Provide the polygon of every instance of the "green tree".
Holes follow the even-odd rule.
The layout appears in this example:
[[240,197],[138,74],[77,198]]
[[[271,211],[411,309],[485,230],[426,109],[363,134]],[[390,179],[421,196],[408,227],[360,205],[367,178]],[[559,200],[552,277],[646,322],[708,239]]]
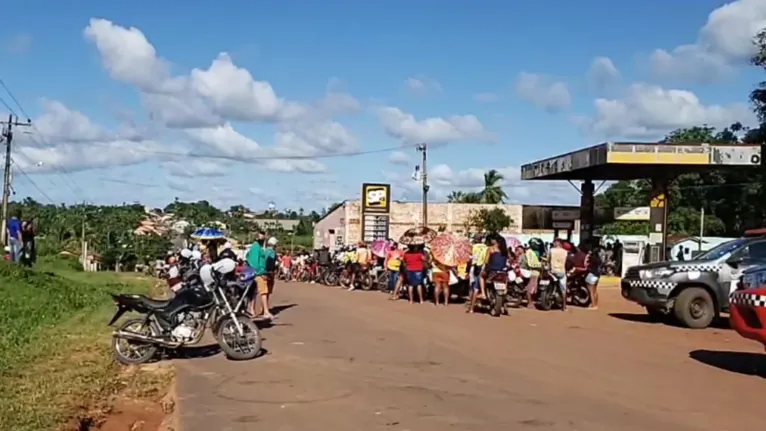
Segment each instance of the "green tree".
[[501,208],[495,208],[489,209],[483,208],[479,210],[471,212],[468,217],[466,223],[468,230],[474,230],[482,232],[495,233],[501,232],[510,226],[513,222],[510,216]]

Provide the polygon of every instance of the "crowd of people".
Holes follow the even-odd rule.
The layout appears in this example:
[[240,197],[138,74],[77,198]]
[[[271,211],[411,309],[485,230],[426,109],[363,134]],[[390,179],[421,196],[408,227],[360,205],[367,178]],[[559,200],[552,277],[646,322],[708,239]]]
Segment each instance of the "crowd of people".
[[533,307],[533,297],[537,288],[543,264],[547,264],[550,271],[558,282],[565,299],[562,309],[566,309],[567,282],[578,278],[586,285],[590,296],[590,308],[598,308],[598,284],[603,268],[604,251],[599,247],[576,246],[565,240],[556,239],[548,246],[541,241],[533,239],[529,243],[509,248],[501,235],[485,235],[477,234],[473,236],[470,261],[450,267],[433,258],[427,245],[422,244],[403,246],[391,240],[383,256],[373,254],[365,242],[341,248],[332,253],[325,247],[310,253],[303,252],[292,255],[287,253],[279,258],[279,271],[282,279],[313,282],[321,280],[321,274],[333,265],[342,269],[347,275],[346,283],[339,283],[350,291],[357,290],[359,277],[364,277],[368,280],[379,280],[382,271],[387,272],[386,284],[376,287],[390,294],[390,300],[398,300],[404,297],[411,303],[423,303],[430,297],[436,305],[448,305],[454,296],[465,296],[468,304],[467,313],[474,313],[487,297],[487,280],[492,279],[495,274],[516,271],[526,280],[526,306]]
[[267,238],[265,232],[257,232],[255,241],[241,258],[227,242],[221,247],[209,247],[202,249],[197,246],[169,255],[165,263],[164,276],[171,291],[176,291],[182,284],[181,274],[185,272],[184,265],[197,260],[201,264],[230,259],[237,263],[236,273],[240,280],[248,279],[246,312],[253,318],[274,319],[270,303],[277,278],[310,282],[326,282],[323,276],[336,271],[342,272],[346,280],[336,284],[350,291],[356,290],[362,279],[378,283],[377,289],[387,293],[392,301],[406,298],[410,304],[431,301],[438,306],[445,306],[460,298],[465,300],[467,313],[473,313],[485,306],[488,298],[487,288],[497,274],[516,272],[524,279],[526,307],[533,307],[539,277],[546,271],[552,273],[564,298],[562,309],[566,310],[567,284],[578,278],[587,287],[590,298],[590,309],[598,308],[598,286],[602,264],[601,249],[575,245],[558,238],[549,246],[538,240],[531,240],[526,244],[509,247],[502,235],[473,235],[469,260],[454,266],[447,266],[434,258],[427,244],[402,245],[390,239],[384,250],[373,253],[369,245],[363,242],[331,252],[326,246],[311,253],[277,253],[277,238]]

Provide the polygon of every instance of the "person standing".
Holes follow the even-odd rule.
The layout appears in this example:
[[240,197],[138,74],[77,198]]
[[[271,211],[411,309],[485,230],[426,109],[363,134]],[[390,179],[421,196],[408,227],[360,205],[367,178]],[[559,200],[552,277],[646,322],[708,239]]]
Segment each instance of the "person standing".
[[20,263],[23,243],[22,232],[21,213],[19,210],[15,210],[11,216],[7,223],[7,232],[8,244],[10,248],[10,260],[15,263]]
[[587,274],[585,278],[586,285],[591,298],[591,304],[588,309],[594,310],[598,310],[598,285],[600,278],[600,270],[602,262],[600,256],[598,247],[591,247],[591,248],[585,259],[585,267],[587,271]]
[[471,268],[470,278],[471,280],[472,296],[481,292],[481,297],[485,297],[485,288],[481,274],[482,275],[487,258],[488,248],[484,242],[481,234],[477,233],[473,238]]
[[408,288],[409,300],[410,305],[414,303],[414,294],[417,289],[419,303],[423,303],[424,296],[423,291],[423,277],[425,268],[426,258],[422,245],[411,245],[403,256],[403,262],[405,266],[406,274],[406,280]]
[[[255,279],[257,292],[262,301],[268,295],[268,279],[266,271],[266,253],[264,248],[265,244],[265,232],[261,231],[257,233],[255,242],[251,246],[246,255],[246,263],[252,268],[255,273]],[[256,316],[256,301],[251,301],[248,306],[248,310],[252,316]],[[268,303],[263,304],[264,315],[268,309]],[[269,317],[265,315],[263,317]]]
[[451,270],[452,269],[432,258],[433,283],[434,285],[434,305],[440,305],[440,299],[443,292],[444,298],[444,305],[448,305],[451,294],[449,281],[450,281],[449,275]]
[[562,295],[562,311],[566,311],[567,307],[567,279],[566,268],[568,256],[568,252],[562,247],[562,243],[560,239],[556,238],[553,243],[553,247],[550,251],[549,255],[551,272],[554,277],[558,280]]
[[32,267],[36,261],[35,231],[34,221],[30,219],[23,222],[22,227],[22,261],[27,267]]
[[388,292],[392,294],[392,297],[400,277],[400,272],[403,254],[395,242],[391,242],[386,253],[385,267],[388,272],[388,284],[386,288]]
[[265,293],[260,292],[264,318],[268,319],[272,319],[275,317],[271,312],[270,303],[271,295],[273,294],[275,282],[275,273],[277,269],[277,258],[275,248],[278,242],[276,238],[270,237],[263,252],[265,259],[265,272],[266,286]]

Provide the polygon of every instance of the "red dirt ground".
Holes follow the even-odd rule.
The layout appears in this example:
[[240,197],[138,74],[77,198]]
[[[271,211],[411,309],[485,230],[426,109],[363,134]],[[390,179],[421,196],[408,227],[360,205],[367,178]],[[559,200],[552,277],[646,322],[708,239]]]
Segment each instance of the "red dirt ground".
[[753,429],[763,425],[766,415],[759,395],[766,387],[766,358],[757,344],[742,339],[729,329],[690,330],[649,322],[640,308],[623,300],[617,290],[603,290],[601,310],[556,311],[512,310],[511,316],[498,318],[465,314],[462,305],[437,308],[430,304],[416,305],[390,301],[377,292],[349,292],[318,285],[278,284],[275,299],[281,309],[275,326],[263,330],[267,355],[252,361],[233,363],[211,349],[195,348],[198,358],[177,361],[177,388],[181,430],[186,431],[271,429],[275,430],[464,430],[531,429],[595,431],[634,430],[671,431]]

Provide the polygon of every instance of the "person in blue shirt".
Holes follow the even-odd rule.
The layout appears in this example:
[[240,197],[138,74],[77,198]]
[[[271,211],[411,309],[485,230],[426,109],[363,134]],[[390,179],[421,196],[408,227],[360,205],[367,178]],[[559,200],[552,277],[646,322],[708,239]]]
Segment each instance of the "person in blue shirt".
[[12,262],[20,264],[22,244],[23,244],[22,237],[22,231],[21,214],[19,210],[16,210],[7,222],[7,232],[8,243],[10,250],[10,258]]

